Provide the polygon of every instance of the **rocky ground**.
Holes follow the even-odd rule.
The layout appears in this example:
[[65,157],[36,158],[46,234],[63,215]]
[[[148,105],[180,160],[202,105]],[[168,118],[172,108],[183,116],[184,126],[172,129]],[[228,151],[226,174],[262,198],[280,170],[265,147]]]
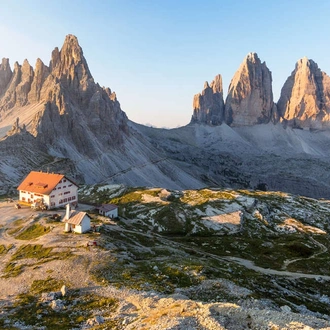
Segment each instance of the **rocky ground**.
[[[298,243],[297,227],[304,231],[302,237],[312,252],[307,255],[287,255],[274,258],[272,268],[267,263],[268,255],[251,256],[255,251],[247,237],[231,228],[238,225],[236,216],[222,218],[233,223],[226,227],[215,213],[215,202],[222,202],[222,208],[231,212],[238,207],[249,206],[254,208],[251,212],[260,223],[273,222],[267,229],[273,231],[281,222],[274,217],[281,217],[280,212],[276,212],[274,203],[282,197],[281,212],[289,216],[291,204],[297,203],[298,199],[289,195],[263,194],[255,203],[256,195],[243,197],[237,192],[192,191],[179,193],[181,199],[192,214],[198,209],[199,216],[215,223],[211,228],[196,224],[188,229],[200,232],[205,229],[228,233],[223,236],[206,235],[188,236],[168,236],[164,223],[158,223],[159,232],[151,231],[150,219],[157,223],[157,213],[166,206],[176,193],[162,190],[125,191],[121,185],[112,190],[106,186],[84,189],[85,198],[93,199],[114,196],[120,207],[120,212],[126,211],[126,216],[113,221],[91,213],[97,232],[81,235],[63,233],[63,224],[51,219],[52,213],[64,214],[64,209],[51,212],[37,213],[27,208],[15,209],[11,203],[1,202],[0,256],[1,260],[0,297],[0,329],[58,329],[59,324],[64,329],[261,329],[330,329],[329,296],[328,288],[329,274],[317,262],[327,263],[326,255],[328,247],[324,238],[328,229],[327,224],[319,220],[323,212],[328,212],[328,206],[323,202],[305,200],[305,209],[296,210],[295,217],[313,207],[315,217],[307,224],[297,220],[284,223],[286,232],[295,231],[295,236],[286,235],[286,241]],[[267,250],[270,244],[284,246],[280,236],[273,240],[263,233],[262,249]],[[264,227],[259,225],[253,229],[260,235]],[[183,211],[177,204],[176,214],[182,217]],[[265,205],[270,205],[270,195],[273,205],[266,213]],[[311,235],[307,233],[317,229],[321,232]],[[304,265],[304,272],[298,267],[301,261]],[[240,249],[233,243],[239,239]],[[227,250],[222,251],[221,241]],[[200,200],[206,208],[200,208]],[[86,246],[94,241],[97,245]],[[134,202],[132,193],[139,202]],[[65,285],[64,294],[60,292]]]

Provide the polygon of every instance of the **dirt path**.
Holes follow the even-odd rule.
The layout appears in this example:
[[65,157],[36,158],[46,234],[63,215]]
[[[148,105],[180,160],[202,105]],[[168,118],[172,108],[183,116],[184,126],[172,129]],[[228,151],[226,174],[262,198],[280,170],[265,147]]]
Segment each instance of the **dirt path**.
[[310,237],[314,244],[320,247],[320,251],[314,254],[307,258],[306,258],[286,259],[283,264],[282,269],[282,270],[286,270],[288,266],[289,265],[298,261],[303,260],[311,259],[316,257],[319,255],[324,253],[328,251],[327,247],[317,241],[312,237]]
[[[247,259],[235,257],[225,256],[219,256],[199,249],[195,247],[189,247],[184,244],[176,242],[169,240],[158,234],[154,234],[157,238],[165,244],[169,246],[177,247],[181,247],[187,250],[191,250],[205,256],[210,257],[217,260],[222,262],[226,261],[226,262],[230,261],[241,265],[247,268],[266,275],[270,275],[283,276],[297,278],[304,278],[321,279],[325,280],[330,281],[330,276],[325,275],[313,274],[309,274],[297,272],[284,271],[261,267],[257,266],[251,261]],[[151,238],[154,236],[144,233],[140,232],[136,232],[133,230],[127,230],[120,227],[120,231],[126,232],[137,233],[140,235],[143,235],[147,237]],[[311,257],[315,257],[318,255],[327,251],[327,248],[322,244],[314,240],[315,245],[320,245],[321,251]],[[292,260],[293,262],[297,260]]]
[[222,259],[223,259],[237,263],[247,268],[267,275],[286,276],[296,278],[304,278],[321,279],[325,280],[330,281],[330,276],[313,274],[308,274],[295,272],[283,271],[273,270],[275,269],[264,268],[257,266],[251,261],[246,259],[235,257],[222,257]]

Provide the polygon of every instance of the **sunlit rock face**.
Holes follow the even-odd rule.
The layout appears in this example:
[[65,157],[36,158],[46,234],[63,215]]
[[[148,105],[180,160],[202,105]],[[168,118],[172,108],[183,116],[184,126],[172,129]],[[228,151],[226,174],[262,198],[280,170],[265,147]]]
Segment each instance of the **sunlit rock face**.
[[272,78],[271,74],[264,61],[262,64],[256,53],[249,53],[246,57],[231,81],[228,92],[225,105],[225,120],[228,125],[233,126],[246,126],[258,124],[267,123],[274,117],[276,116],[276,107],[273,102],[272,83]]
[[297,62],[295,69],[287,79],[281,91],[281,95],[278,104],[278,109],[280,114],[287,123],[289,125],[295,127],[317,129],[324,129],[330,127],[330,78],[326,73],[322,72],[314,61],[310,60],[305,57]]

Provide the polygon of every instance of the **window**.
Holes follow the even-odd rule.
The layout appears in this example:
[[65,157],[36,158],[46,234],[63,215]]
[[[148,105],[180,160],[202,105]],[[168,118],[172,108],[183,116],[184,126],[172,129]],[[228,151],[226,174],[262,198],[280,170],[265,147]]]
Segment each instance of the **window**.
[[58,196],[62,196],[63,194],[64,193],[59,193]]
[[63,189],[67,187],[65,186],[63,186]]
[[75,200],[77,198],[74,196],[73,195],[72,200]]
[[71,187],[72,185],[73,184],[69,184],[68,187]]
[[71,201],[72,199],[72,197],[68,197],[68,201]]
[[22,201],[25,201],[26,200],[25,197],[22,197]]
[[68,201],[68,199],[66,198],[62,201],[64,201],[64,203]]
[[54,198],[55,196],[56,195],[51,195],[50,198]]
[[64,179],[63,182],[66,182],[66,179]]
[[63,202],[62,198],[60,201],[59,199],[59,204],[62,204]]
[[70,194],[70,191],[67,191],[63,193],[65,194],[63,195]]
[[56,188],[59,189],[61,189],[61,187]]
[[51,206],[55,206],[55,202],[51,202]]

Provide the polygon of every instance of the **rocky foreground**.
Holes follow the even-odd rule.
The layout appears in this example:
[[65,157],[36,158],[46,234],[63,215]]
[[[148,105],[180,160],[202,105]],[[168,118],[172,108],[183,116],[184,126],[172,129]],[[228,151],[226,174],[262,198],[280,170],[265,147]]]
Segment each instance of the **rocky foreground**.
[[18,210],[5,202],[0,203],[2,218],[0,233],[0,296],[1,302],[0,327],[4,329],[57,329],[60,324],[63,329],[259,329],[330,329],[329,247],[329,225],[328,216],[330,207],[328,202],[277,192],[208,189],[180,191],[161,189],[129,189],[121,185],[111,186],[87,186],[80,189],[80,200],[91,203],[108,202],[116,203],[120,206],[118,219],[110,220],[88,210],[97,231],[82,235],[63,233],[63,223],[54,220],[53,213],[64,214],[64,210],[40,213],[24,208]]

